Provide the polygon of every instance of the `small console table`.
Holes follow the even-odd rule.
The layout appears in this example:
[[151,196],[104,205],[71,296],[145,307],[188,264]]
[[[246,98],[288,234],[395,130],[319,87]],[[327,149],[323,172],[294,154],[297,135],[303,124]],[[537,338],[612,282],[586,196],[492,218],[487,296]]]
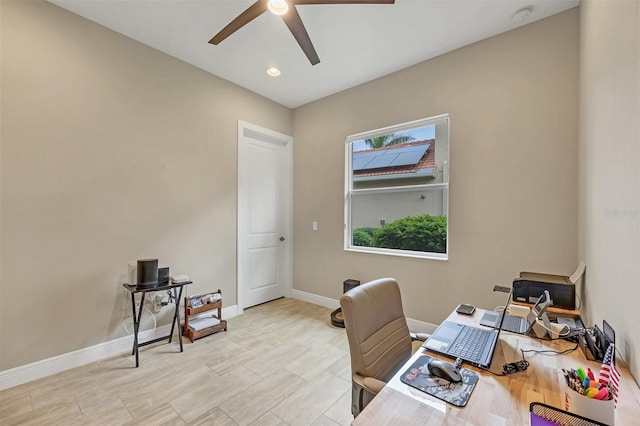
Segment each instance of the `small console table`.
[[[137,368],[139,365],[139,348],[151,344],[168,339],[168,343],[171,343],[174,330],[177,325],[180,352],[183,352],[182,335],[180,329],[180,321],[179,306],[184,286],[193,283],[190,281],[175,283],[171,282],[167,283],[160,283],[155,286],[150,286],[140,287],[130,284],[123,284],[123,287],[130,292],[134,326],[134,339],[132,353],[135,357]],[[166,336],[156,338],[139,344],[138,335],[140,322],[146,293],[166,290],[172,291],[175,302],[175,309],[170,333]],[[141,293],[141,299],[138,308],[136,308],[135,293]]]

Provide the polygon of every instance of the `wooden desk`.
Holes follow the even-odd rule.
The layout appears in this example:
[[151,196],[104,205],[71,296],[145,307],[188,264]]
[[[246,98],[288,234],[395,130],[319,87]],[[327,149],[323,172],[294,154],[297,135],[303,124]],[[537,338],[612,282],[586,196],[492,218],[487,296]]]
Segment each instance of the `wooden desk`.
[[[529,425],[529,403],[542,402],[563,409],[562,397],[565,386],[561,368],[589,367],[597,374],[601,366],[599,362],[587,361],[579,348],[572,352],[564,355],[547,355],[528,352],[524,355],[531,364],[527,370],[506,376],[497,376],[465,363],[462,367],[478,372],[480,377],[466,407],[458,408],[402,383],[400,377],[420,355],[426,354],[453,361],[428,351],[419,350],[398,372],[354,421],[352,425],[461,425],[494,425],[498,424],[519,425]],[[500,335],[498,345],[491,364],[491,371],[501,374],[503,364],[523,359],[520,349],[543,349],[563,350],[575,347],[574,343],[561,340],[541,340],[503,331]],[[616,415],[616,426],[636,424],[640,408],[640,390],[627,369],[617,363],[621,376],[620,391]],[[476,325],[485,311],[479,308],[471,317],[453,312],[447,320]]]

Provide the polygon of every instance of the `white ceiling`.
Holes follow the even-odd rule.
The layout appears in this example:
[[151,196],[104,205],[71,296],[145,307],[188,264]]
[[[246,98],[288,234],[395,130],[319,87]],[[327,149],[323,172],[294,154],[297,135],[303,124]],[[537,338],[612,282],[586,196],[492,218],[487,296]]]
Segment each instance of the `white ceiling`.
[[[296,7],[322,62],[311,65],[280,17],[266,12],[216,46],[209,44],[208,40],[255,1],[252,0],[48,0],[54,4],[273,100],[289,108],[293,108],[404,68],[455,49],[569,9],[579,4],[579,0],[399,0],[392,5],[309,5]],[[510,17],[523,6],[532,6],[533,11],[523,23],[515,22]],[[272,66],[280,67],[282,75],[276,78],[266,76],[265,69]]]

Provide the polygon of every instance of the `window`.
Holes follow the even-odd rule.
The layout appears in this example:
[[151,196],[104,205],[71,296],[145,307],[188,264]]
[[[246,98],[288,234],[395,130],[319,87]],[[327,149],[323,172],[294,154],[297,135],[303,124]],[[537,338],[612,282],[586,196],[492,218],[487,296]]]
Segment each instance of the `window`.
[[425,119],[349,136],[346,141],[345,250],[427,258],[448,259],[449,115],[442,115]]

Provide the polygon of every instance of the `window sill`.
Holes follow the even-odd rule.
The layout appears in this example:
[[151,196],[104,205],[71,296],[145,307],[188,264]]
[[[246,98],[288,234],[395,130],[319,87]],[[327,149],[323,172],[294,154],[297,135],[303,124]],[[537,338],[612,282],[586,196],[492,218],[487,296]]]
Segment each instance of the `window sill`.
[[387,249],[376,248],[376,249],[361,247],[348,247],[343,250],[348,252],[363,253],[379,255],[396,256],[396,257],[415,258],[442,261],[448,261],[448,254],[429,253],[410,251],[402,251]]

